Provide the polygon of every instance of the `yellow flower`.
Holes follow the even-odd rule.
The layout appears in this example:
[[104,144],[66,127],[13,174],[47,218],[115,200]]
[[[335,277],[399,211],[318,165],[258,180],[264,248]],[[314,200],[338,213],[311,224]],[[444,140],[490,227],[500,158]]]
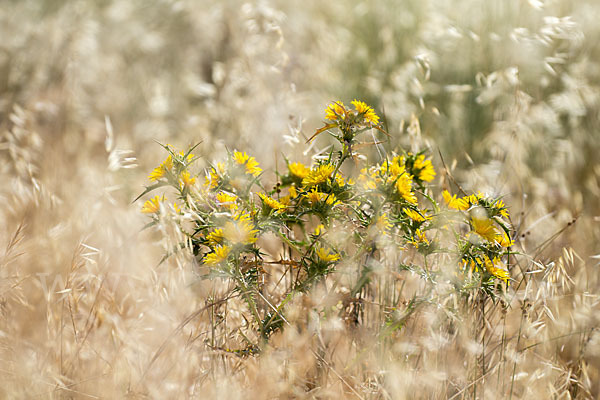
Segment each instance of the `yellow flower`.
[[278,201],[262,193],[259,193],[259,197],[263,200],[264,204],[268,206],[268,207],[277,211],[285,210],[286,206]]
[[258,230],[256,230],[254,224],[250,220],[250,216],[247,214],[240,214],[233,218],[237,220],[227,222],[223,230],[224,238],[233,243],[249,244],[256,242]]
[[317,193],[316,189],[314,189],[305,194],[304,196],[309,199],[310,203],[314,205],[321,201],[322,198],[324,198],[324,193],[318,192]]
[[341,202],[337,200],[335,195],[332,193],[328,194],[327,193],[325,201],[327,205],[335,206],[336,205],[340,204]]
[[162,165],[157,167],[149,174],[148,179],[152,181],[156,181],[163,177],[164,176],[166,171],[165,170],[162,166]]
[[319,224],[314,230],[313,235],[318,236],[325,233],[325,228],[323,224]]
[[316,249],[316,253],[319,259],[324,262],[329,263],[337,261],[340,259],[340,255],[336,253],[331,253],[327,250],[321,247],[317,247]]
[[495,208],[499,210],[501,216],[506,217],[504,218],[509,218],[509,214],[504,203],[502,199],[498,199],[493,206]]
[[179,181],[181,189],[188,188],[194,185],[196,181],[196,177],[191,177],[190,173],[187,171],[183,171],[180,175],[180,179]]
[[418,178],[424,181],[428,182],[432,181],[435,177],[436,173],[432,164],[430,160],[425,160],[425,155],[420,155],[415,159],[414,166],[415,169],[419,170],[418,174]]
[[160,165],[154,169],[148,177],[150,181],[156,181],[165,176],[166,172],[172,169],[173,165],[172,158],[170,154],[165,161]]
[[156,213],[160,211],[160,202],[165,200],[165,196],[162,196],[162,198],[157,195],[151,199],[147,200],[143,205],[141,211],[143,213]]
[[224,238],[223,231],[221,228],[217,228],[206,236],[207,241],[213,246],[214,246],[222,242],[223,238]]
[[341,187],[345,186],[345,181],[344,179],[340,173],[336,173],[335,180],[338,186]]
[[355,108],[359,115],[363,115],[364,119],[369,122],[375,125],[379,123],[379,118],[372,108],[365,103],[356,99],[351,102]]
[[246,165],[246,173],[247,173],[256,177],[257,176],[262,172],[262,170],[259,166],[259,164],[255,159],[254,157],[250,157],[247,162]]
[[175,201],[173,204],[173,207],[176,213],[179,214],[181,213],[181,209],[180,208]]
[[291,200],[290,195],[286,195],[288,196],[284,196],[279,199],[279,202],[287,208],[290,204]]
[[412,191],[412,177],[406,173],[404,173],[397,178],[395,186],[398,192],[404,200],[411,204],[417,204],[417,199],[415,195]]
[[194,156],[194,154],[188,154],[188,156],[184,158],[185,154],[184,151],[180,151],[179,154],[179,155],[183,161],[188,162],[188,163],[192,161]]
[[236,163],[242,165],[244,165],[249,158],[249,157],[246,152],[244,152],[234,151],[233,158]]
[[410,241],[417,249],[421,245],[427,245],[430,243],[426,236],[424,232],[423,232],[419,229],[417,229],[414,234],[411,240]]
[[333,193],[327,194],[328,193],[318,192],[315,188],[308,192],[304,196],[309,199],[310,203],[313,205],[315,205],[322,201],[325,201],[327,205],[335,205],[340,204]]
[[336,101],[328,105],[328,106],[325,111],[326,113],[326,119],[329,120],[334,121],[338,119],[340,117],[343,119],[345,116],[346,112],[344,104],[340,101]]
[[405,164],[405,160],[403,156],[397,156],[392,159],[391,163],[388,163],[386,159],[381,165],[380,170],[389,174],[391,180],[395,180],[399,176],[406,173]]
[[296,189],[295,185],[291,185],[288,190],[289,190],[289,195],[291,199],[296,198],[298,194]]
[[303,164],[298,162],[296,162],[288,164],[288,168],[291,174],[297,177],[302,179],[306,177],[310,172],[310,169]]
[[377,218],[376,225],[380,232],[387,234],[389,231],[393,226],[389,220],[387,213],[383,213]]
[[327,181],[335,169],[335,166],[331,164],[321,164],[314,169],[310,171],[308,175],[302,180],[302,185],[306,186],[310,186],[317,185],[326,181]]
[[246,152],[234,151],[233,158],[236,163],[240,165],[245,165],[246,173],[254,176],[258,176],[263,170],[259,167],[259,163],[252,157],[248,156]]
[[366,168],[362,168],[364,169],[361,169],[359,177],[358,176],[358,181],[361,183],[364,190],[372,190],[376,189],[377,185],[377,184],[376,180],[371,177],[368,173]]
[[251,214],[247,212],[236,212],[233,217],[237,221],[251,221]]
[[514,245],[514,241],[507,236],[506,232],[502,232],[496,236],[496,240],[502,247],[506,247],[506,248],[511,246]]
[[453,209],[460,210],[466,210],[470,207],[469,203],[465,200],[461,198],[457,199],[456,195],[451,196],[449,192],[445,189],[442,194],[445,201],[448,205],[448,207]]
[[213,265],[218,264],[226,260],[231,250],[228,246],[223,245],[219,245],[215,247],[214,252],[207,254],[204,258],[204,264],[209,265]]
[[210,172],[208,172],[205,178],[205,184],[204,182],[205,187],[211,190],[217,187],[219,182],[219,176],[214,168],[211,168]]
[[463,266],[464,268],[469,267],[469,271],[472,272],[476,269],[477,265],[474,260],[468,260],[463,258],[462,261]]
[[501,264],[500,260],[496,258],[492,261],[486,254],[484,257],[485,262],[485,266],[488,272],[492,275],[502,280],[507,283],[510,277],[509,273],[506,269],[500,268],[495,266],[495,264]]
[[494,242],[496,240],[497,234],[496,228],[494,226],[493,220],[486,218],[471,218],[471,224],[473,228],[473,231],[490,242]]
[[476,194],[478,195],[472,194],[473,195],[463,197],[461,200],[465,202],[470,206],[475,206],[479,205],[479,200],[483,198],[483,195],[480,193]]
[[236,203],[237,197],[236,195],[227,193],[227,192],[222,191],[217,194],[216,198],[220,206],[226,207],[233,211],[233,210],[237,209],[237,205]]
[[408,217],[414,221],[418,222],[422,222],[431,219],[431,217],[426,215],[422,215],[422,214],[416,211],[412,210],[408,208],[403,208],[402,210]]

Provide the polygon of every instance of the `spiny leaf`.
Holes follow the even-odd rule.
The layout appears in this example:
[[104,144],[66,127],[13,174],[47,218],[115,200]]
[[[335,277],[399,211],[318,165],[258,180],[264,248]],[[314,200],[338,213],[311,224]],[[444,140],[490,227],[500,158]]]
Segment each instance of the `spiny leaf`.
[[147,187],[145,189],[139,196],[135,198],[132,202],[133,203],[135,202],[148,193],[160,187],[169,185],[169,183],[167,182],[157,182],[157,183]]
[[305,142],[307,143],[311,142],[316,136],[325,131],[329,129],[333,128],[337,126],[337,124],[333,123],[329,123],[331,124],[327,124],[321,128],[320,128]]

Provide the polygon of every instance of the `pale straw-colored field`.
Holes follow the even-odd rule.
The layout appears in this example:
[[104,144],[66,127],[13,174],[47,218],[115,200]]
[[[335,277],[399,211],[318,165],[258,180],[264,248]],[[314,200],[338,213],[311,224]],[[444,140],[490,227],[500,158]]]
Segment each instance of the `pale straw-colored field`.
[[[316,1],[99,0],[95,1],[22,0],[2,2],[0,12],[0,399],[350,398],[367,399],[585,399],[600,397],[600,64],[600,3],[594,0],[445,1],[441,0]],[[438,173],[418,192],[418,205],[405,195],[399,202],[434,219],[378,221],[362,202],[356,211],[366,225],[343,225],[359,197],[343,198],[338,204],[314,197],[273,211],[257,195],[289,177],[287,161],[309,165],[337,142],[324,132],[305,143],[324,124],[327,105],[341,99],[347,106],[356,98],[372,106],[388,136],[372,128],[361,133],[342,173],[362,184],[359,164],[380,165],[388,155],[424,150]],[[211,204],[204,172],[236,150],[246,152],[260,163],[262,187],[255,186],[238,207],[259,207],[252,217],[261,238],[243,243],[260,249],[263,258],[250,283],[230,277],[205,279],[208,271],[248,262],[233,250],[215,261],[217,243],[185,234],[208,215],[243,221],[233,208],[202,214]],[[444,189],[460,196],[477,193],[506,203],[512,246],[500,246],[501,230],[479,243],[472,208],[452,211],[441,196]],[[480,272],[443,252],[444,240],[427,255],[423,241],[435,242],[434,230],[453,231],[445,216],[464,212],[467,219],[454,238],[470,249],[485,244],[505,253],[498,262],[510,276],[508,282],[481,262]],[[198,143],[187,183],[170,189],[162,187],[133,202],[152,182],[147,177],[169,155],[159,143],[184,151]],[[302,256],[293,228],[277,237],[274,225],[284,215],[305,218],[307,230],[324,221],[332,249],[309,246]],[[168,203],[142,214],[143,203],[156,194],[175,200],[179,189],[189,197],[178,199],[181,213]],[[324,260],[329,269],[311,275],[309,257]],[[313,187],[334,186],[335,173]],[[312,213],[322,200],[327,218]],[[370,241],[358,250],[350,248],[358,239]],[[419,239],[414,226],[430,231]],[[375,239],[370,226],[382,228]]]

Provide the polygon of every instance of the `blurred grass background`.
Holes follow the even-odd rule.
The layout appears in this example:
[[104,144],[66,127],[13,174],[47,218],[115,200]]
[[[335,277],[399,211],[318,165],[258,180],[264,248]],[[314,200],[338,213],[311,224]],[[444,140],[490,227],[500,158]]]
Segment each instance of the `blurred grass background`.
[[[201,141],[199,167],[235,148],[253,153],[265,168],[274,167],[284,154],[302,157],[303,143],[322,123],[324,107],[332,100],[363,99],[382,115],[391,137],[388,149],[418,144],[428,146],[441,173],[443,160],[463,187],[507,196],[522,247],[535,252],[556,232],[568,228],[539,255],[542,262],[556,260],[567,245],[574,248],[594,276],[600,236],[600,140],[598,131],[600,94],[599,3],[593,0],[511,0],[499,2],[422,0],[338,1],[108,1],[4,0],[0,8],[0,208],[0,243],[8,249],[0,262],[0,357],[3,361],[1,393],[6,397],[57,396],[86,396],[66,390],[81,378],[82,365],[96,378],[86,387],[92,393],[144,393],[152,398],[168,396],[203,374],[190,367],[200,357],[184,346],[169,348],[170,360],[183,360],[173,387],[143,378],[143,371],[164,337],[198,304],[198,295],[187,286],[192,274],[188,267],[155,269],[163,250],[152,242],[160,236],[140,230],[145,222],[133,200],[141,191],[149,171],[165,157],[156,141],[182,148]],[[64,296],[45,290],[59,277],[55,292],[69,287],[82,310],[71,310],[68,323]],[[421,121],[419,136],[408,128],[413,114]],[[102,291],[112,278],[122,283]]]

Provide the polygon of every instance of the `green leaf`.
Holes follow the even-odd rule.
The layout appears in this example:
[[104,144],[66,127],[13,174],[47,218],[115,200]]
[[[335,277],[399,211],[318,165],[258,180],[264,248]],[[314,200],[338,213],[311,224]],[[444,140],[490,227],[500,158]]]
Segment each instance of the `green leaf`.
[[166,182],[159,182],[157,183],[152,185],[145,188],[145,189],[139,196],[135,198],[132,202],[133,203],[135,202],[148,193],[156,189],[161,187],[166,186],[170,183]]

